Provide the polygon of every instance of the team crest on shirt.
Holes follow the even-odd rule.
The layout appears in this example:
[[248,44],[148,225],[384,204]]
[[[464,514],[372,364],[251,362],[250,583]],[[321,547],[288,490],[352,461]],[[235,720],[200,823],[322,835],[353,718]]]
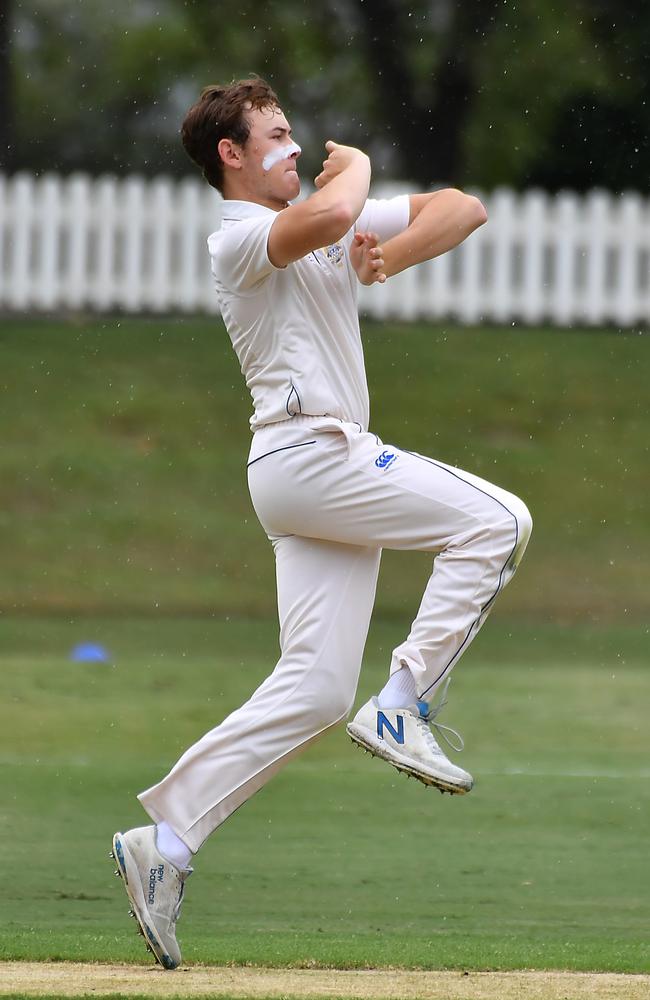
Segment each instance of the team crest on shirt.
[[344,249],[340,244],[336,243],[325,248],[323,248],[329,262],[337,265],[341,265],[344,257]]

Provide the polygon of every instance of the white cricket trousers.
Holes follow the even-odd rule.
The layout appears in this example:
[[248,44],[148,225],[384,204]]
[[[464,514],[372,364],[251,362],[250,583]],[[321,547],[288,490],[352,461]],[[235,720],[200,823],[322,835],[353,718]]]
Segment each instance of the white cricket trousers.
[[328,418],[301,415],[260,429],[254,434],[248,465],[249,487],[255,510],[275,550],[281,656],[274,670],[248,701],[186,751],[165,779],[138,797],[154,822],[166,821],[195,853],[209,834],[280,769],[295,754],[348,715],[354,700],[373,604],[382,548],[428,551],[435,555],[433,570],[407,638],[392,652],[391,673],[405,665],[412,671],[420,698],[429,701],[478,631],[499,593],[514,573],[528,541],[533,522],[524,503],[514,495],[464,471],[381,442],[373,433],[363,432],[359,425]]

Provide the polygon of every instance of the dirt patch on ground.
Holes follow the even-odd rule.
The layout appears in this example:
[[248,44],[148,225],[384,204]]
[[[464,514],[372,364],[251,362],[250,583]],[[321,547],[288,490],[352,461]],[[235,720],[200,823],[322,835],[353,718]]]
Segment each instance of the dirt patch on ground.
[[153,967],[64,963],[9,963],[0,963],[0,996],[18,992],[36,996],[50,994],[73,997],[83,994],[146,994],[152,997],[203,997],[218,995],[236,998],[307,998],[344,997],[353,1000],[504,1000],[650,1000],[650,976],[556,972],[496,972],[492,973],[426,972],[379,970],[342,971],[338,970],[291,970],[258,968],[188,967],[169,972]]

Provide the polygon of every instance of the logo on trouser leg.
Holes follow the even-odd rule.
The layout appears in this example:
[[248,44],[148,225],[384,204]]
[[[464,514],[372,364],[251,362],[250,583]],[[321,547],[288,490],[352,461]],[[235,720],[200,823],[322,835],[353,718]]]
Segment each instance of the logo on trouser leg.
[[397,455],[388,451],[384,450],[375,461],[376,468],[384,469],[388,468],[396,459]]
[[377,711],[377,735],[383,739],[384,728],[388,730],[397,744],[404,744],[404,721],[403,716],[397,716],[397,728],[396,730],[382,711]]

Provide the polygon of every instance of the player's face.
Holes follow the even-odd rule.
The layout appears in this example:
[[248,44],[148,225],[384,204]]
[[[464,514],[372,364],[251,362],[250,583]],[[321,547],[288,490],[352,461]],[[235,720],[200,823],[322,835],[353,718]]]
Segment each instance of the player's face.
[[297,197],[300,191],[300,182],[297,171],[297,161],[300,151],[291,136],[291,128],[283,112],[277,106],[261,109],[251,110],[247,115],[250,126],[250,134],[243,151],[242,163],[248,185],[259,198],[275,205],[279,203],[283,207],[289,201]]

